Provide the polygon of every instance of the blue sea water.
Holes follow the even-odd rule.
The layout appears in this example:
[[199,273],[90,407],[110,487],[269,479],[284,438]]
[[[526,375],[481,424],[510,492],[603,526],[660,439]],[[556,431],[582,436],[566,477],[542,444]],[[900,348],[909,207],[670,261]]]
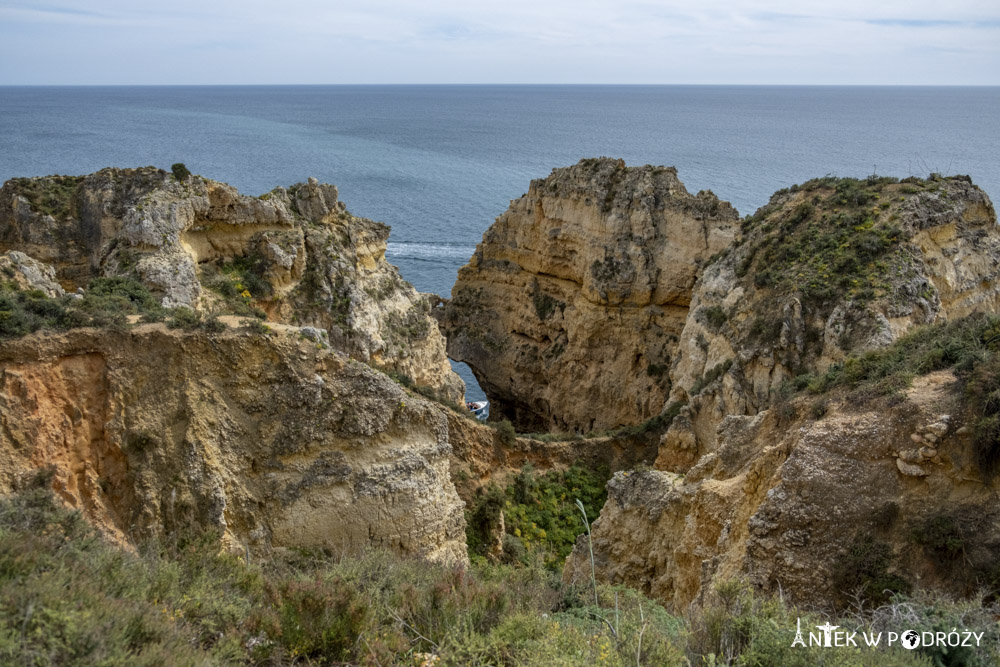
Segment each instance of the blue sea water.
[[[458,270],[495,217],[527,189],[529,181],[583,158],[603,155],[624,158],[628,164],[674,165],[690,192],[709,188],[747,215],[765,203],[773,191],[817,176],[924,175],[933,172],[968,174],[995,199],[1000,196],[1000,87],[524,86],[235,86],[231,87],[0,87],[0,181],[16,176],[89,173],[106,166],[170,165],[182,161],[194,172],[235,185],[243,192],[257,194],[313,176],[338,185],[342,199],[353,213],[386,222],[393,227],[387,256],[418,289],[448,295]],[[467,368],[460,368],[472,399],[483,396]]]

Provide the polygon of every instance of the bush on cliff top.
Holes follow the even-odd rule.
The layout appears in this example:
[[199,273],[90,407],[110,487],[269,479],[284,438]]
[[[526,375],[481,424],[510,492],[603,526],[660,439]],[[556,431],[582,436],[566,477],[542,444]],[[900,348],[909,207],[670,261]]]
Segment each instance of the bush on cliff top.
[[162,311],[143,284],[129,278],[98,278],[91,282],[85,295],[80,299],[70,294],[60,298],[51,298],[36,290],[22,290],[12,284],[0,285],[0,339],[17,337],[43,329],[62,330],[87,326],[124,326],[128,315],[139,314],[151,319],[162,318]]
[[135,279],[126,277],[111,277],[93,279],[82,297],[73,294],[51,299],[39,290],[23,290],[12,283],[0,283],[0,339],[20,337],[40,330],[62,331],[82,327],[127,327],[129,315],[139,315],[144,323],[166,320],[169,327],[218,333],[226,329],[216,315],[228,313],[264,317],[264,313],[253,308],[221,308],[222,312],[209,315],[184,307],[169,309],[162,308],[144,285]]
[[33,210],[38,213],[51,216],[57,220],[71,217],[76,212],[77,198],[84,180],[84,176],[68,176],[55,175],[42,178],[14,178],[7,181],[6,186],[22,197],[26,199]]
[[[738,276],[751,275],[756,287],[770,289],[779,294],[800,294],[806,306],[828,311],[838,301],[846,298],[865,301],[888,295],[892,285],[884,279],[887,274],[905,272],[910,262],[908,257],[893,251],[908,238],[897,222],[898,216],[894,209],[902,198],[921,191],[930,182],[912,178],[904,185],[894,178],[872,176],[866,179],[826,177],[776,192],[769,203],[744,220],[743,228],[750,244],[737,271]],[[788,202],[788,195],[798,193],[799,203],[793,206]]]

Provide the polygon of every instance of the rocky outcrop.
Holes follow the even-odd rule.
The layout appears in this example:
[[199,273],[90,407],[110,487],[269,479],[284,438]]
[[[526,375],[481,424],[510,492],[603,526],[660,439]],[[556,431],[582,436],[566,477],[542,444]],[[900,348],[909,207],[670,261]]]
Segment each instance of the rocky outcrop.
[[209,312],[230,312],[258,308],[273,321],[327,329],[330,344],[358,359],[382,369],[400,373],[450,399],[461,402],[465,387],[446,361],[444,341],[430,313],[428,300],[402,279],[384,257],[388,226],[348,214],[334,186],[310,181],[256,197],[240,195],[233,187],[197,176],[176,176],[152,167],[137,169],[105,169],[87,176],[11,179],[0,190],[0,251],[16,250],[54,266],[61,286],[74,291],[96,277],[129,276],[139,279],[160,298],[164,307],[184,306]]
[[[758,586],[808,604],[844,603],[859,575],[969,595],[978,584],[990,584],[1000,543],[1000,516],[995,509],[1000,485],[977,461],[972,422],[982,417],[951,370],[917,376],[909,389],[905,372],[885,373],[880,387],[861,397],[804,398],[800,391],[829,392],[832,374],[850,354],[853,359],[843,372],[861,379],[874,358],[863,354],[888,345],[916,327],[1000,310],[1000,229],[990,199],[965,177],[939,178],[926,179],[820,179],[776,193],[769,204],[744,221],[734,244],[705,268],[692,292],[690,309],[670,372],[672,421],[661,439],[654,471],[618,473],[609,484],[609,499],[593,529],[595,563],[600,578],[635,585],[681,609],[700,600],[718,581],[745,576]],[[940,366],[958,340],[943,338],[906,370],[917,375]],[[567,563],[565,579],[576,582],[590,576],[589,552],[581,541]],[[985,333],[971,342],[985,353],[992,339]],[[950,568],[959,550],[965,567],[959,572]]]
[[[726,416],[719,425],[716,450],[703,456],[684,474],[668,471],[620,472],[608,483],[609,499],[592,529],[597,578],[637,587],[681,610],[703,598],[717,582],[744,576],[762,590],[780,593],[795,602],[824,605],[848,603],[857,574],[876,575],[865,568],[882,568],[882,575],[901,579],[910,585],[965,595],[990,582],[1000,544],[999,482],[985,478],[977,467],[961,389],[950,372],[943,371],[917,378],[903,401],[882,399],[860,410],[834,399],[825,418],[783,421],[773,408],[754,416]],[[582,583],[590,580],[590,563],[584,535],[567,562],[564,580]]]
[[22,252],[12,250],[0,256],[0,278],[17,290],[41,292],[45,296],[50,298],[61,297],[66,293],[56,280],[55,271],[50,265],[37,261]]
[[692,288],[702,265],[730,244],[737,225],[737,212],[709,192],[689,195],[672,168],[652,167],[627,168],[621,160],[586,160],[531,183],[528,193],[511,204],[484,235],[468,265],[461,269],[450,300],[439,313],[451,358],[468,363],[491,402],[491,418],[509,418],[521,431],[570,430],[581,432],[638,423],[661,412],[670,390],[668,373],[687,314]]
[[410,395],[382,373],[305,338],[297,328],[278,325],[269,335],[238,329],[217,334],[185,333],[148,323],[129,330],[76,329],[63,334],[35,334],[3,343],[0,353],[0,492],[14,489],[41,468],[53,468],[52,486],[61,498],[113,536],[126,541],[152,536],[184,536],[206,530],[219,532],[228,547],[256,552],[285,547],[322,547],[341,553],[376,547],[448,562],[466,561],[463,507],[450,480],[448,427],[440,406]]
[[535,471],[561,470],[577,465],[590,469],[625,470],[653,460],[656,456],[658,439],[654,433],[618,434],[598,437],[557,439],[517,436],[505,442],[494,428],[450,410],[446,412],[448,420],[449,440],[452,446],[451,475],[460,496],[467,504],[471,504],[476,491],[494,485],[505,487],[529,464]]
[[914,179],[819,179],[775,194],[768,205],[743,222],[741,236],[725,255],[706,268],[692,293],[691,314],[684,326],[671,372],[671,401],[687,404],[664,439],[658,468],[680,471],[693,464],[699,454],[715,449],[717,425],[729,415],[753,415],[769,406],[785,384],[798,376],[821,373],[850,354],[885,346],[916,326],[958,318],[974,312],[999,312],[1000,302],[1000,228],[990,199],[965,177]]

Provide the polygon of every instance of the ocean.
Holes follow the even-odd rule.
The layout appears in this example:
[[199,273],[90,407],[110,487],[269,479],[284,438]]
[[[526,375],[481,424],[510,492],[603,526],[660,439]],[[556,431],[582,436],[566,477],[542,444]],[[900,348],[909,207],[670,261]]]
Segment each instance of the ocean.
[[[338,185],[342,199],[353,213],[388,223],[392,228],[387,257],[418,290],[449,295],[459,267],[466,262],[486,229],[533,180],[588,156],[622,157],[629,165],[673,165],[690,192],[708,188],[747,215],[765,203],[775,190],[819,176],[967,174],[995,200],[1000,194],[1000,87],[569,86],[449,86],[0,87],[0,181],[17,176],[89,173],[107,166],[169,165],[183,161],[192,172],[233,184],[245,193],[258,194],[311,177]],[[456,365],[468,385],[469,400],[484,396],[466,366]]]

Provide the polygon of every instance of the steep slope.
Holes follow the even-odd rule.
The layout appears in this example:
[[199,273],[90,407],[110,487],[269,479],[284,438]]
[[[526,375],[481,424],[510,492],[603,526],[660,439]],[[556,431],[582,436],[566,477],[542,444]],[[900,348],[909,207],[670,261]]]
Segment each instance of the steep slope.
[[155,323],[126,330],[77,329],[62,334],[38,333],[3,343],[0,353],[0,491],[11,491],[41,468],[53,467],[52,486],[63,500],[115,537],[132,540],[146,536],[183,537],[202,530],[218,531],[230,547],[260,551],[283,547],[322,547],[348,553],[372,546],[449,562],[466,561],[463,507],[450,480],[448,428],[441,407],[410,395],[383,374],[301,336],[298,328],[278,326],[276,333],[260,334],[237,328],[216,334],[179,332]]
[[621,160],[584,160],[572,167],[554,170],[548,178],[532,181],[527,194],[511,203],[510,208],[488,229],[468,265],[463,268],[439,319],[448,339],[449,356],[469,364],[492,403],[491,416],[510,419],[522,431],[564,430],[587,431],[638,423],[661,412],[669,392],[668,370],[687,314],[692,287],[702,264],[729,244],[737,225],[737,212],[709,192],[689,195],[672,168],[652,167],[627,168]]
[[[906,591],[916,587],[939,589],[953,595],[970,595],[980,588],[1000,590],[995,558],[1000,548],[1000,483],[984,475],[978,464],[971,419],[960,386],[951,372],[941,371],[916,380],[905,396],[871,401],[863,408],[844,401],[843,394],[830,401],[823,419],[809,416],[810,399],[795,399],[799,417],[787,422],[773,409],[754,416],[727,416],[718,427],[719,448],[703,456],[684,474],[655,470],[617,474],[608,485],[609,499],[593,528],[596,571],[601,580],[630,584],[680,609],[704,599],[716,583],[743,576],[765,591],[780,592],[790,600],[813,605],[846,605],[854,598],[876,605],[886,599],[885,590]],[[567,562],[564,579],[583,583],[591,577],[587,544],[581,541]]]
[[706,268],[692,294],[691,316],[685,324],[671,372],[671,401],[688,403],[665,445],[663,465],[668,468],[677,448],[684,444],[683,458],[715,448],[715,429],[726,415],[754,415],[777,399],[783,384],[806,373],[822,372],[851,353],[883,347],[918,325],[954,319],[975,312],[997,312],[1000,301],[1000,230],[990,199],[965,177],[929,179],[818,179],[775,194],[767,205],[743,222],[741,237],[723,257]]
[[58,280],[70,291],[87,286],[94,277],[127,276],[138,278],[155,293],[165,307],[184,306],[209,312],[248,313],[255,308],[275,321],[323,328],[334,346],[367,363],[408,376],[419,385],[430,387],[449,400],[462,401],[464,386],[447,361],[444,344],[425,297],[416,292],[384,258],[388,226],[348,214],[334,187],[313,180],[256,197],[240,195],[233,187],[178,170],[176,175],[151,167],[136,169],[105,169],[88,176],[11,179],[0,190],[0,251],[15,250],[55,267]]
[[[997,385],[997,319],[1000,291],[1000,231],[990,199],[965,177],[925,179],[820,179],[777,193],[768,205],[746,220],[733,247],[704,270],[692,293],[691,308],[671,371],[673,421],[661,440],[654,471],[617,474],[609,485],[609,500],[594,527],[594,554],[599,577],[635,585],[680,608],[703,599],[715,583],[742,575],[761,587],[809,604],[846,604],[852,595],[871,604],[885,599],[885,591],[924,587],[967,595],[980,586],[1000,591],[995,564],[1000,542],[996,469],[1000,454],[997,404],[989,398]],[[581,541],[567,563],[567,580],[589,577],[589,551]]]

